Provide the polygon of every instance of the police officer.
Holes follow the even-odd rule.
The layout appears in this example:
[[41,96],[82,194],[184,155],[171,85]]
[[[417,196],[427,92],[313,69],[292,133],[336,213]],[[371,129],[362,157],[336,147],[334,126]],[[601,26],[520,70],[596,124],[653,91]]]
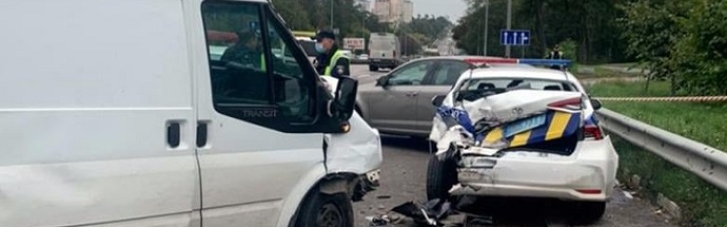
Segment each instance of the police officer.
[[[559,46],[557,45],[555,45],[548,55],[547,58],[552,60],[555,59],[559,59],[557,60],[563,59],[563,53],[559,50]],[[562,66],[560,65],[551,65],[550,69],[562,69]]]
[[312,38],[316,41],[315,49],[319,54],[314,61],[314,65],[319,75],[328,76],[339,78],[343,76],[350,76],[350,59],[345,56],[344,52],[340,51],[338,46],[335,42],[336,38],[334,32],[323,30],[318,32],[316,36]]

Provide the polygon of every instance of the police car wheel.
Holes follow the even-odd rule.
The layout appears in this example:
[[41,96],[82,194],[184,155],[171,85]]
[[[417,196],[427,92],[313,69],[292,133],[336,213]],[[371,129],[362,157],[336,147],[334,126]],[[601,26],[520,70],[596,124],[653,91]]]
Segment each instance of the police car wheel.
[[347,197],[345,193],[330,194],[326,194],[319,192],[315,189],[301,205],[296,222],[295,227],[351,227],[354,225],[353,220],[353,209],[351,200]]
[[374,66],[369,66],[369,71],[378,71],[378,67]]
[[426,184],[427,200],[440,199],[449,199],[449,190],[456,184],[457,178],[456,165],[450,160],[439,160],[438,156],[432,155],[429,160],[427,172],[427,180]]

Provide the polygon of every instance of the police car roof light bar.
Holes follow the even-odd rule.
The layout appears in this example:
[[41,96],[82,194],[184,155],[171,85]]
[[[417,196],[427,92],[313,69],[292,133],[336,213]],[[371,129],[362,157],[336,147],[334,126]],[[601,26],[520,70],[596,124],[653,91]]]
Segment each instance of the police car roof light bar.
[[530,59],[524,58],[520,59],[516,58],[492,58],[482,57],[478,58],[470,58],[464,59],[464,61],[473,64],[524,64],[538,66],[551,66],[555,65],[562,66],[570,66],[572,62],[571,60],[561,59]]

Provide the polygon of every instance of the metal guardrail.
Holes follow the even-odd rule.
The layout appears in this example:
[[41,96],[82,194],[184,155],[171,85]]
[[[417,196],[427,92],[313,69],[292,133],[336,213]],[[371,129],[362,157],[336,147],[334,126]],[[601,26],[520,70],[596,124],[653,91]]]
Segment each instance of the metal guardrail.
[[602,109],[597,112],[600,123],[604,129],[628,141],[633,144],[645,149],[682,168],[695,174],[703,179],[724,190],[727,191],[727,153],[706,145],[653,126],[647,124],[607,109]]

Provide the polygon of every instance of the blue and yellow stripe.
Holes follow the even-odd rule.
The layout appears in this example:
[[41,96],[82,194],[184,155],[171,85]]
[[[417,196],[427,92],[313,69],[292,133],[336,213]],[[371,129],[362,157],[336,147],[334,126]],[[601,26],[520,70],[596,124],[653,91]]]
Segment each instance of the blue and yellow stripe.
[[[505,139],[509,142],[509,147],[515,147],[544,142],[565,137],[577,132],[581,122],[581,113],[577,112],[568,112],[551,110],[546,113],[546,124],[541,126],[515,135]],[[485,135],[483,142],[488,143],[493,143],[503,139],[503,125],[492,130]]]

